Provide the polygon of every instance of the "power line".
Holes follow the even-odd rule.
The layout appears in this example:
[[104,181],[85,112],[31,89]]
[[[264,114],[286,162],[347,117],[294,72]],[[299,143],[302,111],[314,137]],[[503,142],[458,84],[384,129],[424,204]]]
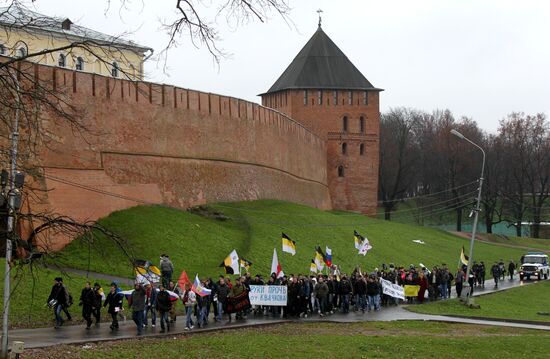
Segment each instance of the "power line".
[[428,197],[437,195],[455,190],[465,187],[466,187],[479,182],[480,181],[476,180],[469,183],[459,186],[447,189],[442,191],[436,192],[429,194],[416,196],[408,197],[404,197],[399,199],[389,200],[390,201],[379,200],[378,203],[389,203],[405,201],[413,199]]

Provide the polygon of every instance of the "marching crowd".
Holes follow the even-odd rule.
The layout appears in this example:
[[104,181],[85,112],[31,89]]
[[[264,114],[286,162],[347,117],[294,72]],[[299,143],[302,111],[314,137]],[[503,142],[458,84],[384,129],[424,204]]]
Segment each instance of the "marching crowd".
[[[453,283],[457,296],[461,295],[464,282],[469,281],[471,294],[476,286],[485,286],[486,267],[483,262],[473,264],[470,275],[466,277],[466,266],[460,266],[456,272],[451,272],[447,265],[435,266],[430,270],[424,266],[398,267],[392,264],[365,274],[358,267],[348,276],[333,266],[330,274],[302,275],[290,275],[277,278],[275,273],[265,279],[260,275],[252,276],[248,273],[234,279],[221,275],[216,282],[210,278],[201,280],[201,285],[209,290],[209,295],[197,295],[189,283],[179,286],[172,280],[173,266],[168,257],[164,255],[161,265],[161,279],[159,283],[136,283],[133,291],[123,292],[116,282],[112,282],[107,296],[97,282],[92,287],[88,281],[82,290],[79,300],[87,330],[94,323],[99,326],[102,307],[111,317],[111,330],[118,331],[120,317],[125,318],[123,304],[125,297],[137,328],[137,334],[141,335],[147,326],[155,327],[158,319],[162,333],[175,324],[177,303],[181,302],[185,309],[185,330],[193,329],[195,324],[199,327],[207,326],[211,313],[214,321],[222,321],[224,317],[231,321],[234,313],[236,320],[246,319],[247,315],[295,318],[310,316],[316,314],[322,317],[338,312],[346,314],[352,311],[362,313],[379,310],[383,307],[399,305],[400,300],[383,293],[380,278],[401,286],[416,285],[417,295],[404,298],[407,303],[423,303],[427,299],[431,301],[450,298]],[[281,285],[287,287],[287,306],[251,306],[248,297],[251,285]],[[57,277],[48,299],[48,305],[54,310],[57,328],[63,325],[62,311],[70,321],[72,319],[68,309],[74,300],[64,284],[62,278]],[[502,260],[493,264],[490,269],[495,285],[505,276],[506,268]],[[517,265],[511,260],[507,269],[512,280]]]

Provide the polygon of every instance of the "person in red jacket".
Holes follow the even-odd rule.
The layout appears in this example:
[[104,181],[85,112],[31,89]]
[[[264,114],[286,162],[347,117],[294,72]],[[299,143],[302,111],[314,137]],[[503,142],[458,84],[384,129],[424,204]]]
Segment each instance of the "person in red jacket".
[[417,284],[420,287],[418,292],[417,299],[418,303],[423,303],[425,297],[425,293],[428,287],[428,281],[423,271],[419,271],[419,275],[417,279]]

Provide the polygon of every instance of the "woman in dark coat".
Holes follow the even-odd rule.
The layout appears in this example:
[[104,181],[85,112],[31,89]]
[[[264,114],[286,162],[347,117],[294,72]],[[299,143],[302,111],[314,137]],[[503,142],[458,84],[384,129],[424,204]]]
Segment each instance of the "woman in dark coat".
[[103,305],[104,307],[108,306],[108,312],[111,316],[112,320],[112,324],[110,326],[111,330],[119,330],[118,318],[118,314],[122,309],[123,298],[123,294],[118,291],[117,284],[113,282],[111,285],[110,291],[105,300]]

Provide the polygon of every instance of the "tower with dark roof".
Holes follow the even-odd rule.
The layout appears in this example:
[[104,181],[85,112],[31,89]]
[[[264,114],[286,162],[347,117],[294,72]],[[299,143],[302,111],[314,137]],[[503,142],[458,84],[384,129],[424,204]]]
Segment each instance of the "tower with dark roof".
[[379,93],[383,90],[373,86],[319,26],[315,33],[269,90],[261,95],[263,105],[281,111],[311,130],[326,141],[327,155],[327,179],[332,201],[333,208],[356,211],[372,215],[376,213],[378,181],[379,149]]

